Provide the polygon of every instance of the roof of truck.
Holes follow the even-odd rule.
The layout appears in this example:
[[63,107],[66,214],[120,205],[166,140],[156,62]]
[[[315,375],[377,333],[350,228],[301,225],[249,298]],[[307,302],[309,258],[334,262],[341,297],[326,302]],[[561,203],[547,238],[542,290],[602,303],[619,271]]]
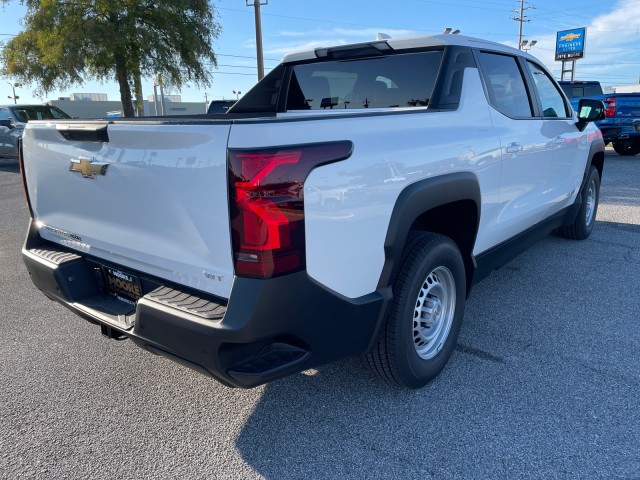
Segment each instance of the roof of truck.
[[512,54],[516,53],[521,55],[528,56],[528,54],[506,45],[487,40],[455,34],[442,34],[430,36],[419,36],[388,38],[361,43],[337,45],[331,45],[326,47],[289,53],[283,58],[282,63],[294,62],[314,59],[319,57],[318,53],[330,49],[341,49],[385,43],[393,50],[401,50],[452,45],[473,47],[478,48],[485,48]]

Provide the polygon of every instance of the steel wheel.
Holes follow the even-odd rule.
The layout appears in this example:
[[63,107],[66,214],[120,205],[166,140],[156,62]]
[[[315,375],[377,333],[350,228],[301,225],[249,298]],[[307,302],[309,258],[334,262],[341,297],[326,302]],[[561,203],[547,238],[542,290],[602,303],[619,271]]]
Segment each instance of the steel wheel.
[[597,193],[598,189],[596,183],[596,178],[592,177],[588,187],[586,197],[585,220],[585,225],[589,226],[594,219],[597,201]]
[[444,368],[454,349],[463,318],[466,287],[466,275],[463,258],[457,245],[449,238],[430,232],[414,232],[405,245],[400,267],[393,285],[393,298],[378,341],[367,355],[367,359],[372,369],[387,381],[409,388],[420,388],[436,377]]
[[442,346],[447,338],[454,318],[456,301],[455,281],[451,272],[448,268],[442,266],[433,270],[425,279],[418,295],[414,311],[413,326],[413,340],[417,355],[425,360],[431,359],[441,350]]
[[559,234],[567,238],[578,240],[584,240],[590,235],[595,223],[599,200],[600,177],[597,169],[593,164],[590,168],[586,182],[580,192],[582,202],[577,214],[573,222],[563,226],[558,229]]

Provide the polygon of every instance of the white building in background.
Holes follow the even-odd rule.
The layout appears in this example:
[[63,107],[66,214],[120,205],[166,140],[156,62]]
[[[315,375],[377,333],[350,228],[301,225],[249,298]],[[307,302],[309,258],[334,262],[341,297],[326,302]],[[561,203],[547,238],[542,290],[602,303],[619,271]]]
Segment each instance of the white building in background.
[[[60,97],[56,100],[48,100],[48,104],[56,106],[73,117],[90,119],[95,118],[104,118],[118,116],[122,115],[123,110],[122,104],[119,100],[109,101],[106,93],[73,93],[66,97]],[[207,105],[203,102],[181,102],[181,95],[164,95],[164,107],[165,115],[196,115],[206,113]],[[155,116],[157,111],[160,114],[161,110],[159,104],[157,110],[151,94],[148,99],[143,101],[144,111],[145,116]]]
[[612,87],[613,92],[616,93],[640,93],[640,84],[635,84],[631,85],[627,85],[617,86]]
[[72,101],[89,101],[104,102],[108,101],[108,95],[105,93],[71,93],[69,99]]
[[[165,102],[169,102],[180,103],[181,101],[181,95],[169,95],[165,94],[164,96]],[[151,103],[153,103],[154,99],[154,95],[148,95],[147,97],[147,101]],[[158,95],[158,99],[160,99],[160,95]]]

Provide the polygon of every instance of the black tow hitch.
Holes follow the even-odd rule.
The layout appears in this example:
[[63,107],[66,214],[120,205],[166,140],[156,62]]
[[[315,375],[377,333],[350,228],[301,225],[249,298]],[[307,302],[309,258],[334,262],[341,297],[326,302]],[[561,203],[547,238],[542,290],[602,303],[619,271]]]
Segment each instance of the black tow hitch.
[[128,338],[126,335],[108,325],[104,324],[100,324],[101,332],[102,335],[108,338],[116,340],[124,340]]

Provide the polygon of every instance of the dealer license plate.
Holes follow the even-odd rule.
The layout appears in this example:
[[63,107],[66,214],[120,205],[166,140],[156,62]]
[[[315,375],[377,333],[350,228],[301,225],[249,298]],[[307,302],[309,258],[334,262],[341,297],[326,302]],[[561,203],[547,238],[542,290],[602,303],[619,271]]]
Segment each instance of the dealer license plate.
[[118,296],[121,296],[131,300],[137,300],[142,296],[142,292],[139,279],[138,277],[127,272],[103,266],[103,270],[105,275],[107,287],[110,292]]

